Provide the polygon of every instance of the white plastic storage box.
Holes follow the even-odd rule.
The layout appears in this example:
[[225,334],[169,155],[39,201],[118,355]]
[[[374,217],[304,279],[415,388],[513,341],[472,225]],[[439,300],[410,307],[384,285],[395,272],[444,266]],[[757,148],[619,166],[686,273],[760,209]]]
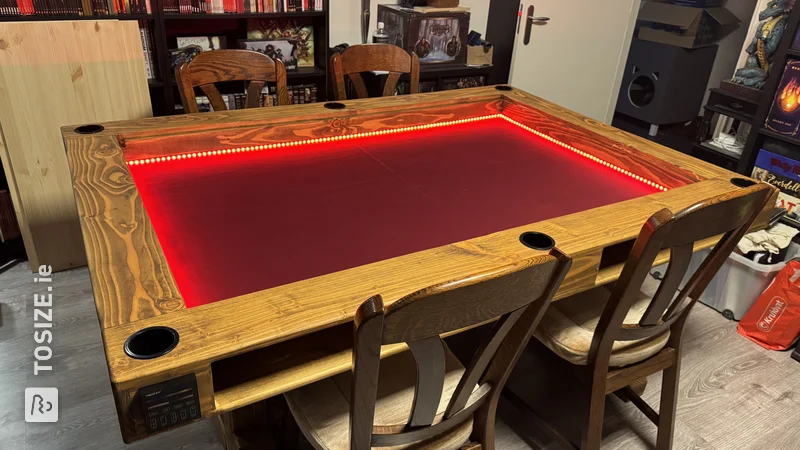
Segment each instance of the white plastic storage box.
[[[706,288],[699,301],[719,311],[728,319],[739,320],[751,307],[781,269],[786,265],[786,261],[769,265],[757,263],[733,252]],[[643,288],[646,293],[653,295],[658,284],[652,283],[653,279],[660,280],[665,275],[668,264],[664,264],[653,268],[650,272],[650,279]],[[694,254],[687,274],[682,282],[681,286],[685,285],[709,253],[711,249],[698,252]],[[800,245],[791,243],[786,257],[787,261],[797,255]]]

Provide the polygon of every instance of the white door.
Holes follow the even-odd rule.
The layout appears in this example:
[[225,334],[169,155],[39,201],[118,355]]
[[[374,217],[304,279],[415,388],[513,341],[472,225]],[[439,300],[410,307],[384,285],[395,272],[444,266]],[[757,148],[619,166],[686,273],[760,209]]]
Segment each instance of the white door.
[[[566,108],[607,123],[611,122],[641,0],[523,0],[510,74],[510,84]],[[528,20],[531,5],[534,17],[550,20]],[[527,27],[531,31],[526,45],[525,41]]]

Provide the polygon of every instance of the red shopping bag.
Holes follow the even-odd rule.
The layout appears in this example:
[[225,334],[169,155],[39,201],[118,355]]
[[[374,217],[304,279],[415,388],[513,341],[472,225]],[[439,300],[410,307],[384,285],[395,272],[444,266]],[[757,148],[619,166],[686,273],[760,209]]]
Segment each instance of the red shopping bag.
[[800,261],[792,260],[778,273],[776,277],[760,296],[756,302],[742,318],[738,326],[738,332],[749,339],[768,349],[777,350],[785,350],[790,348],[800,333]]

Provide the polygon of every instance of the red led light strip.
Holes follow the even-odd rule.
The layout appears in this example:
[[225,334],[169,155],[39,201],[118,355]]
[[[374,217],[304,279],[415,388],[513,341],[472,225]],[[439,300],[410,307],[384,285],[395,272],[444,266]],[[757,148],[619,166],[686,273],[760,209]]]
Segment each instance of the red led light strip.
[[385,130],[352,134],[279,143],[248,146],[219,150],[196,152],[126,161],[127,166],[133,166],[195,158],[274,149],[300,146],[368,137],[387,135],[443,127],[460,124],[482,121],[490,119],[501,118],[539,137],[571,151],[581,156],[662,191],[668,191],[666,187],[624,169],[536,130],[501,114],[493,114],[471,118]]
[[670,190],[664,186],[654,182],[604,160],[574,147],[550,136],[536,130],[501,114],[500,117],[508,122],[513,124],[542,138],[571,151],[583,157],[591,160],[648,185],[662,191]]
[[415,126],[371,132],[366,132],[347,135],[343,135],[321,138],[310,139],[280,143],[241,147],[230,149],[198,152],[183,154],[127,161],[126,165],[138,165],[179,160],[184,159],[254,151],[258,151],[330,142],[360,138],[402,133],[404,132],[436,128],[503,117],[500,113],[472,118]]

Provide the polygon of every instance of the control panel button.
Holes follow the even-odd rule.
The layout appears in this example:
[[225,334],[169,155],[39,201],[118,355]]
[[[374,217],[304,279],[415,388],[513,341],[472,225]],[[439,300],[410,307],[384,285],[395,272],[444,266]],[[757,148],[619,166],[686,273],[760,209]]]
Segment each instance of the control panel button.
[[183,423],[200,417],[200,412],[197,401],[198,393],[196,379],[193,373],[185,376],[139,389],[138,393],[146,420],[146,427],[148,432],[154,432],[167,428],[177,426]]

